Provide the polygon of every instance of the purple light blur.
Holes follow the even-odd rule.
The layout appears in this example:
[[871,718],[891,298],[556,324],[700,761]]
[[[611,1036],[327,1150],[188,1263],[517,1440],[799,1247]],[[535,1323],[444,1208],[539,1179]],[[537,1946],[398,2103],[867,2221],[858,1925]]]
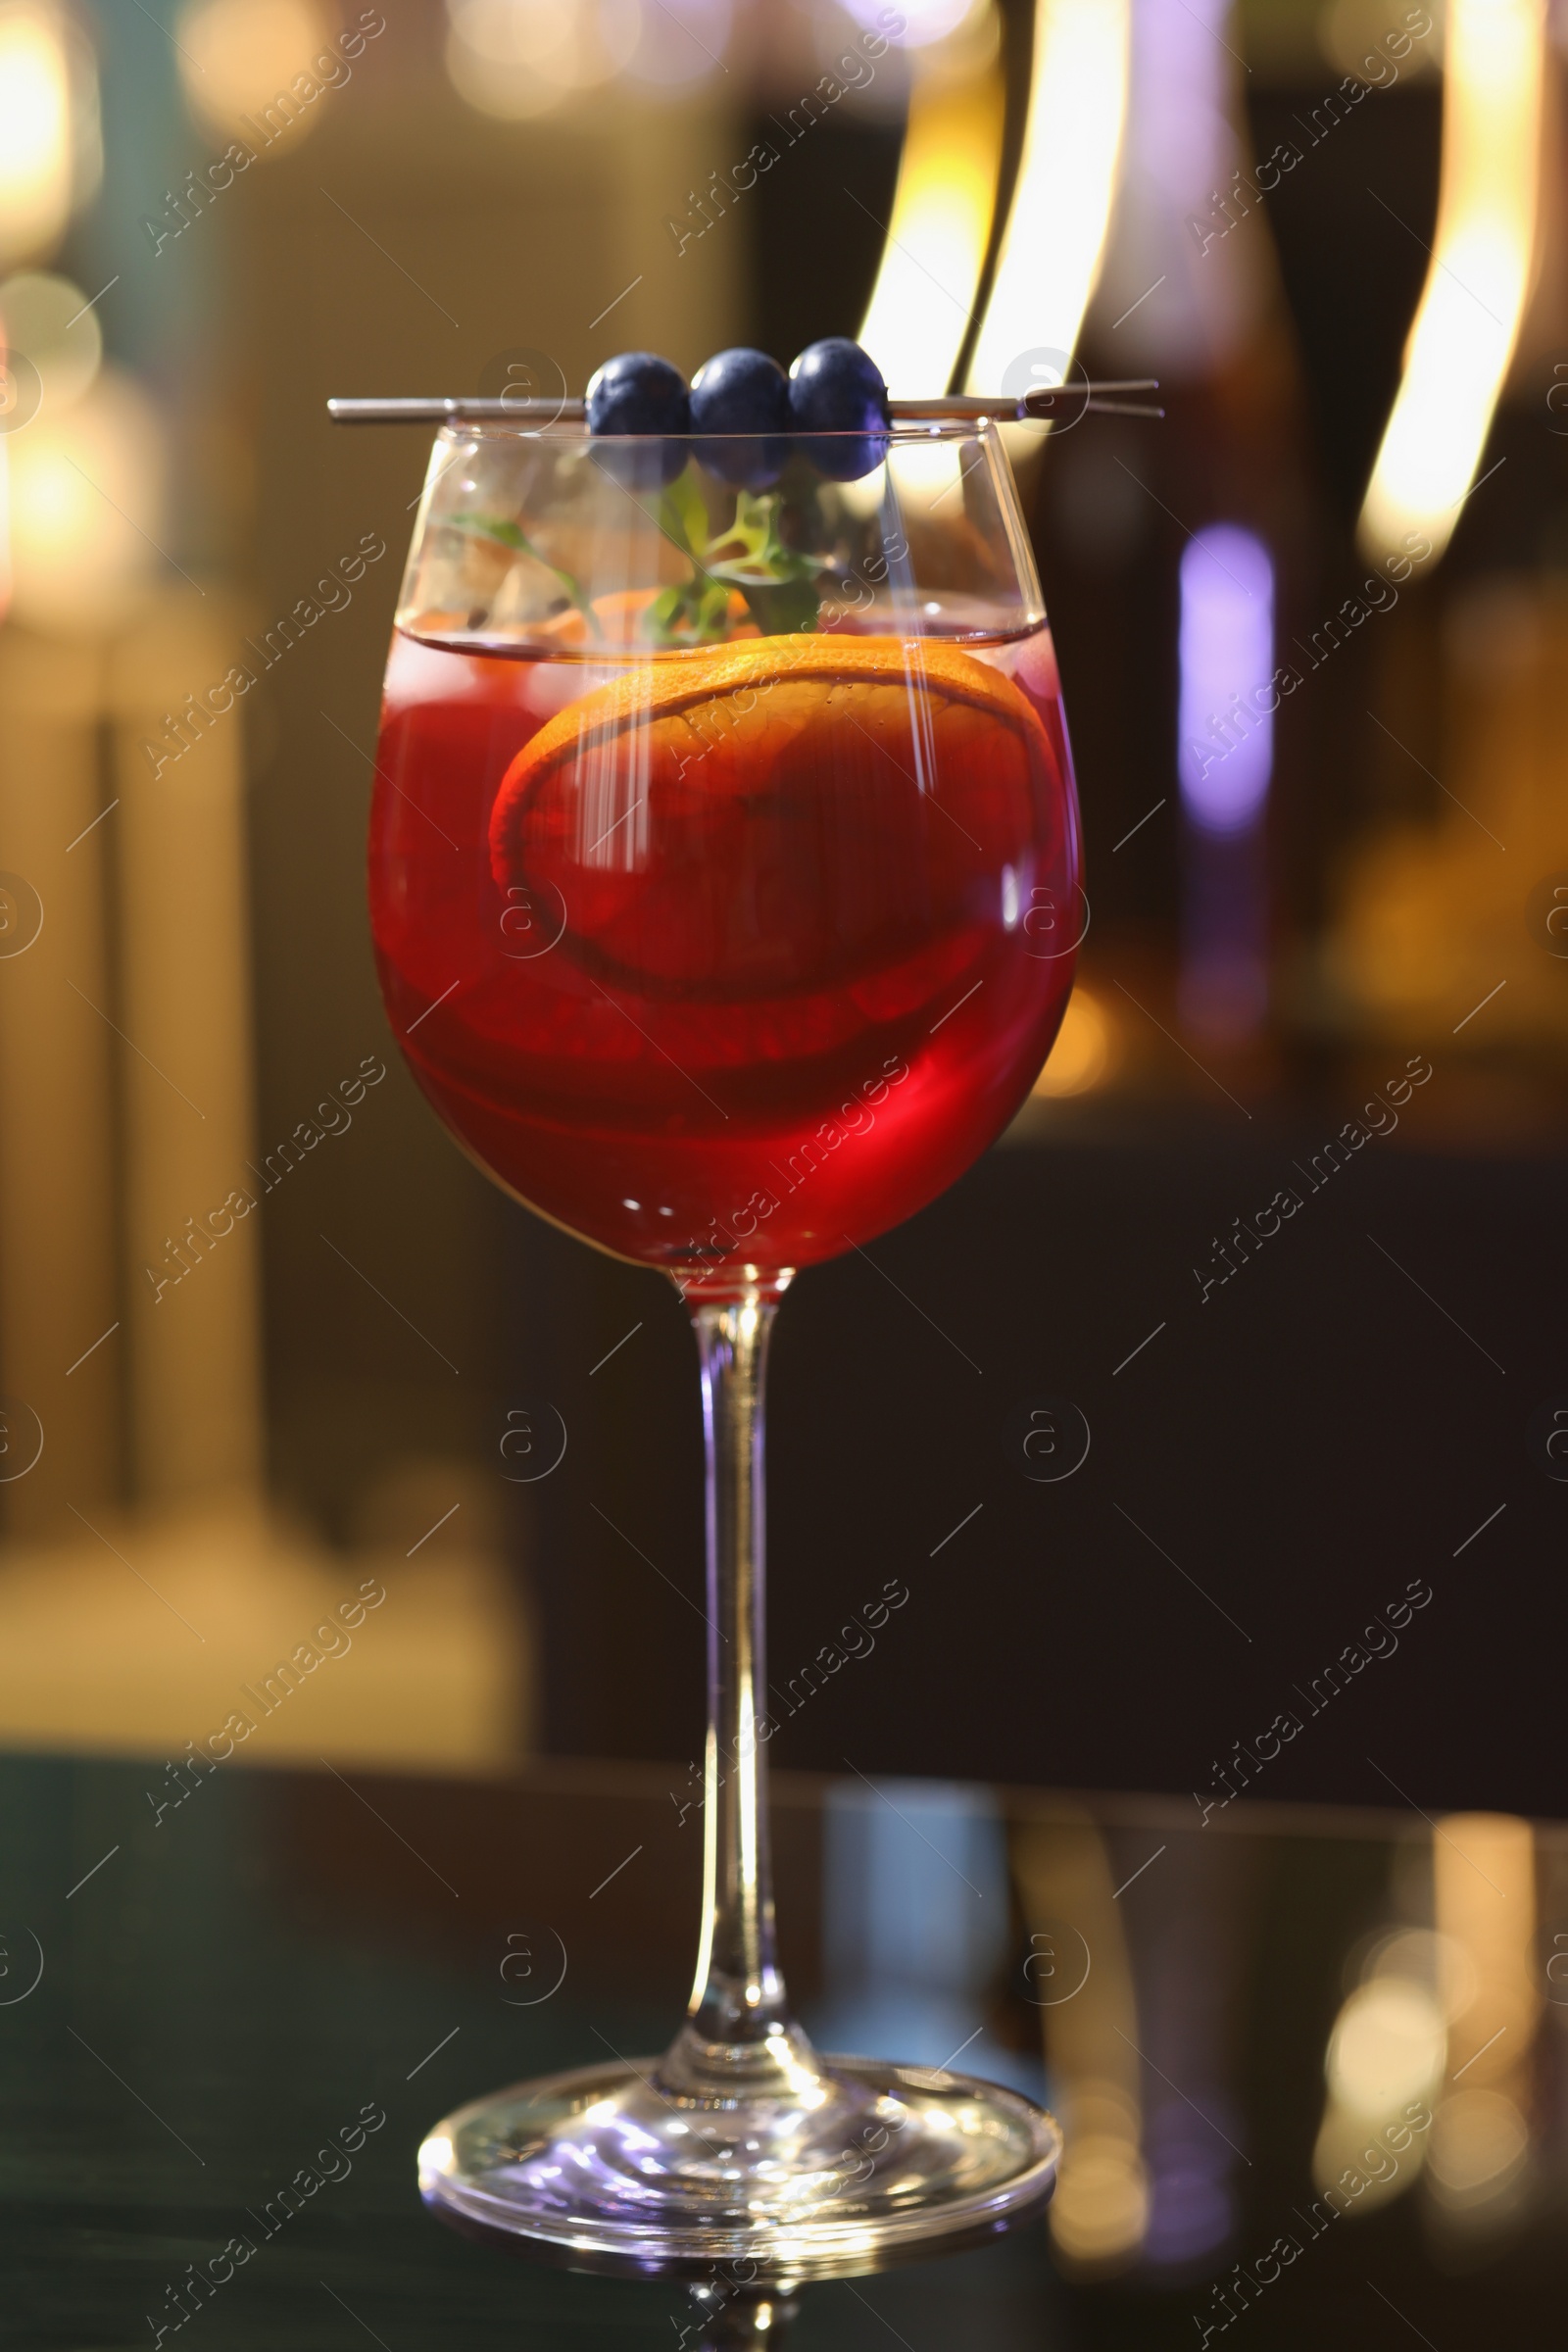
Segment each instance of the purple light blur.
[[1233,835],[1247,831],[1258,819],[1266,798],[1272,767],[1272,708],[1274,569],[1267,548],[1255,534],[1234,524],[1215,524],[1190,539],[1180,565],[1178,776],[1184,809],[1191,821],[1208,834]]

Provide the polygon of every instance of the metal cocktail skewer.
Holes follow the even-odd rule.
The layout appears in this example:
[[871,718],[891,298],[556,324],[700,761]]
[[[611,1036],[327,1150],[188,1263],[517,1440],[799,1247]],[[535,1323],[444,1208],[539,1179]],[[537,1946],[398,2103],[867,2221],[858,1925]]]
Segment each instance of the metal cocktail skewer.
[[[889,405],[894,422],[959,420],[1042,421],[1090,412],[1154,417],[1165,415],[1157,405],[1105,396],[1157,392],[1158,379],[1119,379],[1036,388],[1020,396],[952,396],[919,401],[893,400]],[[586,421],[583,399],[501,396],[416,397],[328,399],[330,420],[342,424],[498,422],[544,425]]]

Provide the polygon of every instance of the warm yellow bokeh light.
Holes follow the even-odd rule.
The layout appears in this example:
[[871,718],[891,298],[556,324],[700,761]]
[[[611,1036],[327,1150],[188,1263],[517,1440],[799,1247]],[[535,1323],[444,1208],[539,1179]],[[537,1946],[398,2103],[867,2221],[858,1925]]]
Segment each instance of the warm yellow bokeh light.
[[910,55],[911,90],[899,173],[882,260],[858,339],[876,360],[894,398],[927,398],[947,391],[967,333],[991,233],[1002,152],[1004,99],[998,63],[999,29],[995,9],[989,6],[956,34]]
[[1060,2166],[1050,2217],[1053,2239],[1071,2267],[1091,2271],[1117,2267],[1137,2253],[1147,2232],[1150,2211],[1149,2177],[1140,2147],[1142,2119],[1135,2101],[1117,2095],[1115,2085],[1090,2080],[1073,2085],[1070,2135]]
[[44,413],[24,431],[9,436],[13,612],[19,620],[53,633],[90,633],[114,626],[133,612],[161,562],[156,542],[163,532],[164,447],[155,410],[132,379],[110,369],[57,420]]
[[1326,2069],[1331,2096],[1371,2125],[1414,2100],[1429,2098],[1440,2079],[1446,2046],[1445,2023],[1436,1995],[1427,1984],[1389,1974],[1358,1986],[1342,2006],[1330,2042]]
[[0,9],[0,258],[14,258],[47,248],[62,233],[72,210],[74,173],[72,77],[65,24],[58,9],[39,0],[13,0]]
[[1116,181],[1129,89],[1130,0],[1036,0],[1034,60],[1024,148],[1012,204],[968,377],[972,391],[995,393],[1022,354],[1042,350],[1072,354],[1101,270]]
[[1526,2162],[1530,2141],[1529,2127],[1518,2102],[1504,2092],[1480,2087],[1456,2089],[1443,2104],[1434,2123],[1430,2166],[1434,2189],[1443,2203],[1463,2208],[1488,2201],[1506,2192]]
[[10,461],[8,437],[0,435],[0,621],[4,620],[11,605],[12,579],[10,514]]
[[[198,117],[225,137],[246,131],[248,118],[263,116],[326,50],[335,24],[319,0],[193,0],[178,22],[178,65],[187,100]],[[297,92],[291,118],[310,124],[315,111],[297,103]]]
[[[1030,1938],[1046,1969],[1035,1981],[1047,2069],[1065,2142],[1048,2223],[1056,2250],[1070,2273],[1104,2276],[1135,2261],[1149,2226],[1152,2187],[1143,2150],[1141,2036],[1134,1981],[1105,1838],[1090,1821],[1070,1819],[1019,1835],[1012,1848],[1015,1877],[1026,1917],[1043,1931]],[[1064,1940],[1052,1923],[1073,1922]]]
[[1374,467],[1358,528],[1362,547],[1374,559],[1402,552],[1404,533],[1422,532],[1441,555],[1477,469],[1515,346],[1533,276],[1540,195],[1543,95],[1546,63],[1547,26],[1544,0],[1449,0],[1446,32],[1442,175],[1432,260],[1406,349],[1404,372]]
[[1333,2027],[1326,2056],[1327,2099],[1312,2156],[1312,2179],[1321,2193],[1341,2183],[1348,2167],[1366,2179],[1351,2211],[1369,2213],[1405,2192],[1419,2176],[1427,2157],[1427,2137],[1414,2124],[1436,2098],[1448,2051],[1444,2007],[1434,1982],[1435,1938],[1417,1934],[1390,1937],[1368,1962],[1364,1980],[1345,2000]]
[[1534,1831],[1525,1819],[1504,1815],[1448,1815],[1438,1823],[1434,1853],[1434,1892],[1437,1923],[1457,1965],[1446,1970],[1453,2019],[1449,2039],[1448,2088],[1437,2107],[1429,2158],[1434,2193],[1452,2226],[1475,2231],[1505,2224],[1525,2187],[1530,2155],[1529,2110],[1535,2089],[1532,2048],[1543,2001],[1536,1948],[1536,1858]]
[[1048,1061],[1036,1081],[1033,1092],[1037,1098],[1064,1098],[1090,1092],[1110,1075],[1114,1060],[1114,1030],[1102,1001],[1080,983],[1070,998],[1062,1025]]
[[642,24],[639,0],[448,0],[451,27],[447,47],[447,70],[459,94],[479,111],[507,120],[527,120],[548,113],[573,95],[594,88],[612,78],[629,61],[638,44]]
[[96,379],[101,367],[103,346],[98,315],[83,290],[67,278],[46,272],[23,272],[0,284],[0,337],[7,349],[24,354],[40,377],[42,409],[55,415],[84,394]]
[[[1330,0],[1319,15],[1315,30],[1319,53],[1337,74],[1351,75],[1373,86],[1386,86],[1390,55],[1384,45],[1390,33],[1398,29],[1397,19],[1390,14],[1389,0]],[[1440,70],[1440,43],[1419,35],[1396,67],[1400,82]],[[1441,17],[1441,7],[1431,13]]]
[[1375,1946],[1362,1969],[1363,1982],[1382,1978],[1406,1979],[1431,1991],[1446,2030],[1474,1999],[1477,1988],[1476,1973],[1469,1954],[1449,1937],[1427,1929],[1406,1929],[1395,1932]]

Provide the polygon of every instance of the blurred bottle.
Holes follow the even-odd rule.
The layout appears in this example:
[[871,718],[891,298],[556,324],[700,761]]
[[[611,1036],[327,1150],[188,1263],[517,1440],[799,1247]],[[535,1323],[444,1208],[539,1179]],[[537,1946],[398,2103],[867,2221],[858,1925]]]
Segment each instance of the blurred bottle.
[[1281,704],[1281,586],[1297,576],[1307,503],[1298,368],[1267,216],[1269,196],[1287,168],[1282,155],[1253,156],[1243,117],[1239,16],[1227,0],[1134,0],[1129,102],[1120,182],[1104,267],[1086,329],[1084,359],[1092,374],[1158,376],[1168,416],[1158,428],[1097,419],[1047,467],[1047,530],[1072,573],[1084,628],[1100,635],[1099,678],[1080,676],[1076,643],[1064,648],[1091,826],[1096,913],[1149,924],[1179,903],[1179,1023],[1209,1045],[1244,1052],[1260,1042],[1269,1010],[1271,806],[1278,772],[1275,714]]

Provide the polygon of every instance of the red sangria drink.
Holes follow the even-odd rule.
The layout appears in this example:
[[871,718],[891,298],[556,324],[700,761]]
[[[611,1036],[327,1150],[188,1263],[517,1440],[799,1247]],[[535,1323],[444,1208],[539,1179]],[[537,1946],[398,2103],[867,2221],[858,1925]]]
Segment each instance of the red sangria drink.
[[827,2276],[987,2235],[1037,2208],[1053,2187],[1061,2137],[1050,2116],[1017,2093],[945,2069],[819,2056],[791,2012],[776,1960],[768,1854],[762,1547],[762,1377],[777,1299],[798,1270],[865,1243],[928,1202],[974,1161],[1019,1107],[1057,1031],[1085,920],[1073,783],[1052,643],[1000,436],[974,420],[894,425],[865,354],[826,343],[783,374],[760,353],[723,354],[688,387],[664,362],[629,354],[589,386],[586,428],[451,424],[438,438],[395,623],[369,838],[372,937],[389,1019],[417,1082],[460,1145],[514,1197],[590,1243],[674,1278],[697,1333],[706,1439],[710,1725],[704,1805],[705,1896],[691,2006],[664,2055],[598,2061],[481,2098],[438,2123],[419,2151],[421,2192],[457,2228],[537,2242],[563,2261],[642,2275],[742,2264],[751,2283]]
[[605,660],[496,640],[456,642],[428,614],[403,620],[389,662],[372,831],[371,916],[388,1012],[421,1087],[466,1149],[527,1204],[601,1246],[722,1296],[860,1245],[929,1201],[970,1164],[1018,1107],[1052,1044],[1071,983],[1078,875],[1076,822],[1052,646],[1044,626],[1012,637],[972,623],[963,636],[798,633]]

